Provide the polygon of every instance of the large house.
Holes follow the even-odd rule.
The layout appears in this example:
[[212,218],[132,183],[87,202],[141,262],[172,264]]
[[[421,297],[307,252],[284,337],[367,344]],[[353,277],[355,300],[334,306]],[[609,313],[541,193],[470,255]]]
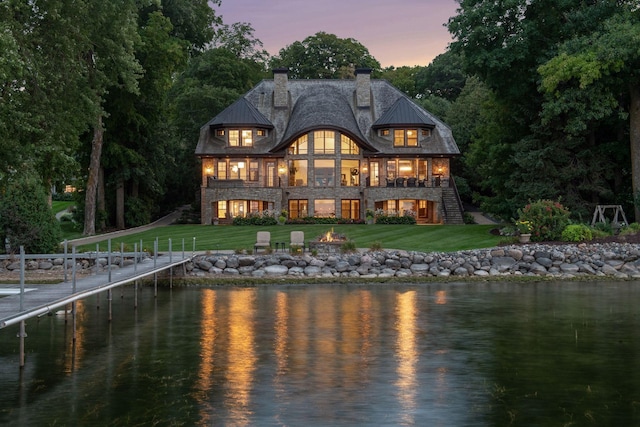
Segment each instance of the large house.
[[371,69],[357,69],[355,80],[288,80],[287,69],[275,69],[273,80],[264,80],[202,127],[195,154],[202,160],[201,219],[203,224],[231,222],[232,218],[268,210],[288,212],[289,218],[334,216],[339,218],[364,219],[366,210],[382,210],[392,215],[414,214],[418,223],[462,223],[462,208],[450,171],[450,159],[460,154],[450,128],[385,80],[371,79]]

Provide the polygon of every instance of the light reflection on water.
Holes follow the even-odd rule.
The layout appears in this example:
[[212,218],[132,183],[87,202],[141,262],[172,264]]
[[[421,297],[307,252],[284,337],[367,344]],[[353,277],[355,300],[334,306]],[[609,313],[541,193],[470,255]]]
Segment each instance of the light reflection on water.
[[10,425],[235,425],[396,425],[475,426],[582,424],[590,420],[599,425],[634,425],[639,423],[640,382],[634,372],[640,372],[637,304],[640,300],[638,282],[517,284],[484,282],[469,284],[338,286],[297,286],[163,290],[155,300],[150,289],[142,290],[139,311],[132,310],[132,290],[128,288],[122,298],[114,297],[113,322],[106,321],[106,302],[90,299],[80,303],[76,345],[64,316],[46,317],[28,322],[27,365],[21,374],[17,366],[15,330],[0,330],[0,423]]

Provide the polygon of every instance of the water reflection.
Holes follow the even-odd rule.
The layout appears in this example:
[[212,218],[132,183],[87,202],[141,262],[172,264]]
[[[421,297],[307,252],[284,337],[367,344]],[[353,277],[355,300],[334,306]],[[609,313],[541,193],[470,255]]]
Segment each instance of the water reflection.
[[202,290],[201,305],[200,328],[200,360],[194,394],[200,406],[200,425],[210,425],[210,416],[211,408],[209,404],[209,394],[213,384],[213,378],[215,355],[215,345],[217,333],[216,322],[216,293],[209,289]]
[[395,385],[398,387],[397,394],[400,404],[403,408],[402,417],[403,424],[413,424],[414,420],[413,415],[416,408],[416,366],[418,358],[416,347],[416,291],[408,291],[410,292],[398,293],[396,297],[396,326],[397,338],[396,351],[398,379]]
[[255,333],[254,327],[255,309],[255,289],[246,289],[230,295],[226,326],[228,330],[227,347],[226,380],[227,388],[225,404],[230,413],[231,420],[235,426],[249,425],[251,393],[255,379],[254,374],[256,368]]
[[161,291],[156,299],[147,292],[138,312],[131,311],[130,294],[120,301],[111,324],[91,299],[78,308],[78,339],[74,347],[65,317],[47,317],[28,323],[27,364],[21,376],[17,367],[15,330],[0,331],[0,424],[15,425],[254,425],[326,425],[533,426],[555,424],[640,425],[640,388],[638,380],[640,346],[638,306],[640,295],[638,283],[595,284],[525,284],[481,283],[467,284],[340,286],[297,286]]

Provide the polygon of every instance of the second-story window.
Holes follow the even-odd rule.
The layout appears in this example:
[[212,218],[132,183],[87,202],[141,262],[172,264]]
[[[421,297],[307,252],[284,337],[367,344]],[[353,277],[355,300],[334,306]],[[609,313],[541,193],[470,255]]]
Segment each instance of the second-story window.
[[228,130],[228,140],[229,146],[234,147],[249,147],[253,145],[252,130],[248,129],[242,130]]
[[407,146],[414,147],[418,145],[418,133],[417,129],[394,129],[394,146],[398,147]]
[[293,155],[297,155],[308,154],[308,139],[307,135],[303,135],[291,144],[288,150],[288,154]]
[[344,154],[358,155],[359,153],[359,148],[357,144],[350,138],[345,135],[341,135],[341,153]]
[[335,131],[327,130],[314,131],[314,154],[331,154],[335,153]]

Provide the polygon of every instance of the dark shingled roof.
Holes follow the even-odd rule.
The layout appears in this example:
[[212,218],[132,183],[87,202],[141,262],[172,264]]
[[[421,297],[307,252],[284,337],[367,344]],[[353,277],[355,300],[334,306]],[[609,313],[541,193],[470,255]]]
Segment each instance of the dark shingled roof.
[[[310,86],[299,98],[294,107],[281,143],[271,151],[275,152],[284,148],[294,139],[312,130],[325,128],[336,129],[350,136],[362,144],[366,139],[361,133],[350,105],[349,100],[333,87],[327,84],[318,83],[314,86]],[[365,148],[375,150],[368,143]]]
[[401,97],[388,109],[382,115],[372,126],[372,128],[377,129],[387,127],[403,127],[410,126],[427,127],[431,128],[435,127],[434,121],[418,108],[414,103],[403,97]]
[[[287,107],[275,107],[273,103],[277,87],[274,80],[268,79],[260,82],[237,101],[202,127],[195,153],[200,156],[237,154],[263,156],[275,155],[281,152],[298,137],[313,130],[322,129],[333,129],[345,134],[365,150],[365,155],[408,155],[452,156],[460,154],[450,128],[438,118],[415,103],[403,93],[385,80],[372,79],[369,83],[371,96],[369,105],[357,106],[357,80],[301,80],[293,79],[285,82],[288,100]],[[252,147],[228,147],[224,137],[218,137],[212,130],[218,127],[237,127],[266,128],[271,129],[265,137],[256,139]],[[378,134],[375,128],[433,128],[430,136],[421,140],[416,147],[394,147],[390,140]]]
[[212,127],[235,126],[246,126],[268,128],[273,128],[273,124],[249,102],[243,97],[241,97],[206,124]]

